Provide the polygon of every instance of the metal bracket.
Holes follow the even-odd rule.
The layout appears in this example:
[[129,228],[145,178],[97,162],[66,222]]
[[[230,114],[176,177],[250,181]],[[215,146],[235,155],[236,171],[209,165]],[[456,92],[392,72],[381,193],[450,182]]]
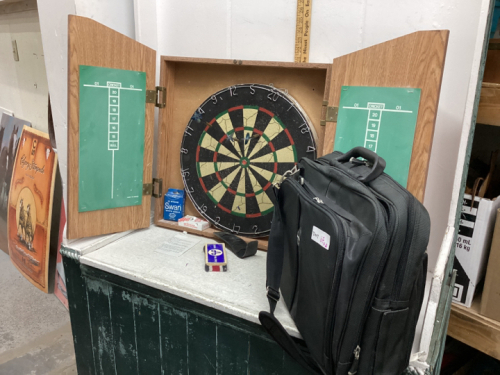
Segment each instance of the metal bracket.
[[[162,187],[162,179],[154,178],[153,179],[153,185],[152,196],[155,198],[161,198],[163,194]],[[156,191],[155,187],[158,186],[157,193],[154,192]]]
[[143,196],[147,196],[152,195],[153,189],[153,184],[151,183],[145,183],[147,184],[143,184]]
[[[156,99],[155,106],[156,106],[160,108],[164,108],[166,105],[166,87],[156,86]],[[160,91],[161,93],[161,101],[160,98]]]
[[146,103],[156,103],[156,90],[146,90]]
[[[156,107],[163,108],[166,106],[166,87],[156,86],[155,90],[146,90],[146,103],[154,103]],[[161,96],[160,94],[161,91]]]
[[338,112],[339,108],[337,107],[331,106],[327,106],[328,102],[324,101],[323,102],[323,106],[326,107],[325,120],[321,120],[320,123],[321,126],[325,126],[327,122],[337,122],[338,116]]
[[[153,182],[151,183],[147,183],[143,184],[143,195],[150,195],[154,197],[154,198],[158,198],[162,197],[163,192],[162,191],[162,179],[153,178]],[[157,191],[157,193],[154,192]]]
[[60,251],[61,255],[62,255],[68,258],[70,258],[74,260],[78,263],[80,263],[80,259],[81,255],[80,252],[70,248],[67,248],[63,246],[62,245]]

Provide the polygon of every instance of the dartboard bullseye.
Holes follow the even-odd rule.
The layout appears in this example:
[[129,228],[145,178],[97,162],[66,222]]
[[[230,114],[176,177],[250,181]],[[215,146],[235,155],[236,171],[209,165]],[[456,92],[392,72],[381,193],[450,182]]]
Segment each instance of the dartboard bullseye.
[[302,157],[316,158],[316,148],[314,130],[307,117],[294,100],[284,93],[270,86],[255,84],[243,84],[226,88],[214,94],[199,106],[193,115],[185,131],[181,147],[181,172],[187,193],[200,214],[220,229],[247,236],[266,236],[270,231],[273,208],[271,186],[280,180],[286,171],[292,169]]

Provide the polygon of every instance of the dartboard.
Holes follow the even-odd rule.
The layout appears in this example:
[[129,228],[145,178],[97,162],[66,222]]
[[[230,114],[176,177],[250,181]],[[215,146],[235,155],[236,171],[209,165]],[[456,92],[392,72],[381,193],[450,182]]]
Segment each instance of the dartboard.
[[257,84],[242,84],[226,88],[212,95],[196,109],[185,130],[181,147],[181,171],[186,191],[199,213],[220,229],[242,235],[255,237],[267,235],[270,231],[273,208],[272,185],[280,181],[284,173],[293,168],[302,157],[316,158],[316,148],[314,131],[306,115],[301,109],[297,102],[284,92],[273,87]]

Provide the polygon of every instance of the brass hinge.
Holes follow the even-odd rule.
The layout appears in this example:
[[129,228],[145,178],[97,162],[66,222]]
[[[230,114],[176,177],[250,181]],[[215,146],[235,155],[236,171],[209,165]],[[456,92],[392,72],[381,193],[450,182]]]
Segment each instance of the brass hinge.
[[147,183],[143,184],[143,196],[153,195],[152,194],[153,188],[153,184],[151,183]]
[[[156,107],[163,108],[166,106],[166,87],[156,86],[155,90],[146,90],[146,103],[154,103]],[[161,96],[160,94],[161,91]]]
[[153,182],[149,183],[143,184],[143,195],[150,195],[154,197],[154,198],[158,198],[162,197],[162,179],[153,178]]
[[321,126],[325,126],[327,122],[337,122],[339,107],[329,106],[327,101],[323,101],[323,107],[326,107],[325,116],[325,120],[321,120],[320,123]]

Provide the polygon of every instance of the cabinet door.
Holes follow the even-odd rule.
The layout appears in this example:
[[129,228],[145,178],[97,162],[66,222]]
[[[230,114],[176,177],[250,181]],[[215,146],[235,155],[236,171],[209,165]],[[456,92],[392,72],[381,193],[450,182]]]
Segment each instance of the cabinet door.
[[[449,31],[445,30],[420,31],[392,40],[334,59],[333,63],[329,99],[329,106],[339,107],[342,86],[364,86],[421,88],[420,102],[409,169],[407,188],[418,200],[423,201],[429,162],[442,78]],[[328,122],[326,126],[323,154],[333,152],[337,122]]]
[[[154,103],[146,104],[146,90],[155,90],[156,51],[149,48],[91,19],[70,15],[69,19],[68,72],[68,210],[67,239],[99,235],[146,227],[150,225],[151,197],[142,193],[142,184],[152,183],[152,162],[154,127]],[[104,189],[106,194],[103,200],[101,193]]]

